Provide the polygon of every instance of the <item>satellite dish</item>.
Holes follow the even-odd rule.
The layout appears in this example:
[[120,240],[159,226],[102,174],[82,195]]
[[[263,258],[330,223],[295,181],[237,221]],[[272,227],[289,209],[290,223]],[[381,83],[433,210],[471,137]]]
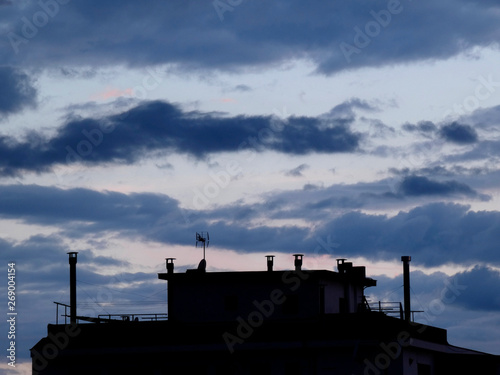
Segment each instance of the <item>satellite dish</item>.
[[206,270],[206,260],[204,259],[202,259],[199,264],[198,267],[198,272],[205,272]]

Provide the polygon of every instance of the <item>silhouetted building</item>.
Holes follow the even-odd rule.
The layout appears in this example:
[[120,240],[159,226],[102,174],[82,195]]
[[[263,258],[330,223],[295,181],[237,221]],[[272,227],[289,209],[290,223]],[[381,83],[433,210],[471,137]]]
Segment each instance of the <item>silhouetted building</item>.
[[[446,330],[410,321],[398,302],[394,310],[383,308],[384,304],[369,305],[363,290],[376,285],[376,281],[366,277],[365,267],[357,267],[341,258],[337,263],[337,272],[325,270],[302,270],[302,254],[295,254],[295,270],[273,271],[273,256],[268,256],[267,271],[247,272],[206,272],[206,264],[203,259],[198,268],[182,273],[174,273],[174,258],[167,258],[167,272],[158,274],[159,279],[168,280],[168,320],[152,319],[146,322],[143,316],[125,315],[116,320],[108,318],[75,317],[88,323],[48,325],[48,336],[37,343],[31,351],[34,374],[217,374],[281,374],[285,375],[312,374],[407,374],[424,375],[481,373],[486,374],[500,374],[500,357],[449,345]],[[389,316],[390,311],[396,313],[397,317]],[[409,308],[409,297],[405,304]]]

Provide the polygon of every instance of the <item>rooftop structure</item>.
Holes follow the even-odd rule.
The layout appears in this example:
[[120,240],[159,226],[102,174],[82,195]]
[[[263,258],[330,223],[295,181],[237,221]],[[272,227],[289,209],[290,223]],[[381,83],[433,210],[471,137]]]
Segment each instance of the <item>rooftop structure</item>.
[[[344,259],[337,260],[337,270],[307,270],[302,268],[303,254],[294,254],[294,268],[290,270],[274,270],[274,255],[267,255],[267,270],[251,272],[207,272],[204,258],[198,268],[175,273],[174,258],[166,258],[166,273],[158,273],[158,278],[168,282],[168,320],[160,320],[159,315],[146,321],[139,315],[115,317],[83,317],[77,315],[76,306],[70,306],[71,324],[48,325],[48,336],[39,341],[32,349],[33,374],[127,374],[131,373],[152,374],[190,373],[203,374],[404,374],[434,374],[471,373],[480,369],[482,374],[500,374],[500,357],[447,344],[447,330],[413,322],[411,318],[409,288],[409,257],[403,257],[405,288],[404,310],[399,302],[394,310],[368,304],[364,289],[376,286],[376,280],[366,277],[365,267],[354,265]],[[76,263],[76,253],[70,253],[75,259],[69,261]],[[77,298],[72,293],[71,304]]]

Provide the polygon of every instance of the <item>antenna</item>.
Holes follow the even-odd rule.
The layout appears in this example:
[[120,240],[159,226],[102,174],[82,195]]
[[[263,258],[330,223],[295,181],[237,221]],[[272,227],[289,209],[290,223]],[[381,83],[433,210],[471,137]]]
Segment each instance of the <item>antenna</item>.
[[209,243],[209,233],[207,232],[199,232],[201,233],[196,232],[196,248],[198,245],[198,243],[202,243],[203,245],[203,258],[205,261],[205,248],[208,247]]

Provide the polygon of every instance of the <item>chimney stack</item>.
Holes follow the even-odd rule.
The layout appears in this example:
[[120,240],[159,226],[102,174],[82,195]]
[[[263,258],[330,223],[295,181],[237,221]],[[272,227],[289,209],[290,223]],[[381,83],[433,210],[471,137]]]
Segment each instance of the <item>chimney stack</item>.
[[76,276],[77,252],[68,252],[69,257],[70,273],[70,324],[76,324],[77,309],[76,296]]
[[295,271],[299,271],[301,270],[303,254],[293,254],[293,255],[295,258],[294,264],[295,266]]
[[274,264],[273,258],[276,256],[272,255],[267,255],[265,256],[267,259],[267,271],[271,272],[272,270],[273,272],[273,262]]
[[409,264],[411,260],[411,256],[402,256],[401,261],[403,262],[404,296],[404,317],[406,322],[411,322],[411,315],[410,292],[410,266]]
[[166,258],[166,265],[167,273],[169,274],[173,274],[174,272],[174,263],[173,261],[177,258]]

